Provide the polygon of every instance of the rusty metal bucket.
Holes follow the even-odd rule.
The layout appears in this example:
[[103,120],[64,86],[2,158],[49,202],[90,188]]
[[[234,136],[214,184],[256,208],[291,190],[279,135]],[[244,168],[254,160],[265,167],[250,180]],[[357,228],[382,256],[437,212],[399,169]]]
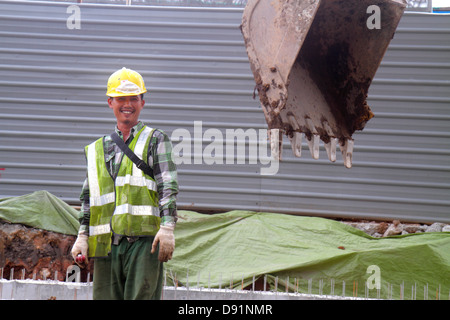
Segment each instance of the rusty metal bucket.
[[281,150],[282,134],[289,136],[295,156],[301,156],[302,135],[304,134],[312,155],[316,160],[319,156],[319,139],[324,142],[329,159],[334,162],[336,158],[336,146],[340,146],[345,167],[350,168],[352,164],[353,142],[352,135],[357,130],[362,130],[373,114],[366,102],[369,87],[395,31],[406,6],[406,2],[401,0],[249,0],[243,14],[241,28],[261,104],[271,135],[271,144]]

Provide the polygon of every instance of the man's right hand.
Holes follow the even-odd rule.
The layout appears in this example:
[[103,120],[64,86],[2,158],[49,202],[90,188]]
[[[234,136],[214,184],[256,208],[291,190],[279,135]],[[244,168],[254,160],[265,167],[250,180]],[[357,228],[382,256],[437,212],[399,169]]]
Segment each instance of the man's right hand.
[[73,246],[71,253],[74,260],[77,261],[77,256],[80,254],[86,257],[85,263],[89,263],[87,258],[88,254],[88,236],[84,234],[78,234],[78,236]]

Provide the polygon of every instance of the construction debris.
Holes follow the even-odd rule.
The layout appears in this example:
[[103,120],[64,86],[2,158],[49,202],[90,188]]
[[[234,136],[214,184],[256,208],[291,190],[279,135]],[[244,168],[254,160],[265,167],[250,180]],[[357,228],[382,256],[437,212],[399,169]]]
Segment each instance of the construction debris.
[[366,221],[362,220],[357,222],[353,221],[341,221],[344,223],[360,230],[371,236],[376,238],[392,236],[399,235],[403,235],[419,233],[426,232],[450,232],[450,224],[436,222],[432,224],[408,223],[402,223],[398,220],[394,220],[390,223],[385,221]]
[[[66,235],[46,230],[29,227],[19,224],[13,224],[0,220],[0,267],[2,271],[0,278],[13,280],[14,279],[40,279],[45,280],[49,279],[61,281],[65,281],[67,270],[74,262],[70,252],[76,237],[72,235]],[[88,268],[81,270],[81,280],[86,282],[89,272],[92,276],[93,266],[89,264]]]

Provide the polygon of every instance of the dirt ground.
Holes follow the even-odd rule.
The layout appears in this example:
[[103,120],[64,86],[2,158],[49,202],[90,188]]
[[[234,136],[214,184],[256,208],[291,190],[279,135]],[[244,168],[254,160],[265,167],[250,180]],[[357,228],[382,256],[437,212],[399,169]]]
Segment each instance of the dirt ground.
[[[55,280],[55,274],[58,281],[65,281],[66,276],[66,272],[69,266],[75,264],[71,255],[71,249],[76,239],[76,236],[62,234],[50,231],[35,228],[31,228],[20,224],[13,224],[0,220],[0,278],[7,279],[48,279]],[[89,271],[92,278],[92,267],[91,264],[81,271],[81,281],[86,281]]]

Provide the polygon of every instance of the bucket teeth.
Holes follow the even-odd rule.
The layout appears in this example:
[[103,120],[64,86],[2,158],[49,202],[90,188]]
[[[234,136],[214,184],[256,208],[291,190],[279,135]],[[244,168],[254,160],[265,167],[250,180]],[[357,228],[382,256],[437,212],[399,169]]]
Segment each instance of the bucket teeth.
[[[348,138],[343,145],[339,143],[339,147],[342,154],[344,164],[346,168],[352,168],[352,161],[354,144],[354,140]],[[289,138],[293,152],[296,157],[302,157],[302,147],[303,133],[295,130]],[[320,143],[320,135],[313,134],[309,140],[306,135],[306,141],[308,145],[312,158],[316,160],[319,159]],[[336,154],[338,142],[338,138],[330,138],[329,143],[324,143],[324,147],[327,153],[328,159],[332,162],[336,162]],[[277,144],[277,138],[279,135],[279,130],[277,129],[270,130],[272,155],[275,157],[281,157],[280,148]]]
[[[289,137],[294,155],[297,157],[301,157],[302,147],[302,132],[294,131],[291,138],[291,136],[289,136]],[[288,117],[289,122],[293,129],[294,130],[298,130],[299,128],[298,122],[296,120],[294,116],[290,115]]]
[[317,133],[317,131],[312,120],[310,118],[306,118],[305,121],[308,127],[312,134],[310,140],[308,136],[307,138],[307,142],[312,156],[315,160],[319,159],[319,147],[320,137]]
[[323,121],[323,127],[330,138],[330,141],[324,145],[329,159],[332,163],[336,161],[336,155],[337,139],[333,138],[334,134],[332,130],[327,121]]
[[336,138],[332,138],[331,137],[330,142],[324,144],[328,157],[331,162],[335,162],[336,160],[336,156],[337,140]]
[[351,168],[352,166],[352,157],[354,144],[354,140],[347,139],[343,145],[341,144],[339,145],[343,158],[345,167],[347,168]]
[[280,134],[280,130],[278,129],[269,129],[271,152],[273,159],[280,160],[281,160],[282,144],[282,137]]
[[296,157],[301,157],[302,149],[302,133],[300,132],[294,132],[292,137],[290,137],[291,145],[293,152]]
[[319,148],[320,136],[316,135],[312,135],[311,139],[306,139],[311,153],[311,155],[315,160],[319,159]]

